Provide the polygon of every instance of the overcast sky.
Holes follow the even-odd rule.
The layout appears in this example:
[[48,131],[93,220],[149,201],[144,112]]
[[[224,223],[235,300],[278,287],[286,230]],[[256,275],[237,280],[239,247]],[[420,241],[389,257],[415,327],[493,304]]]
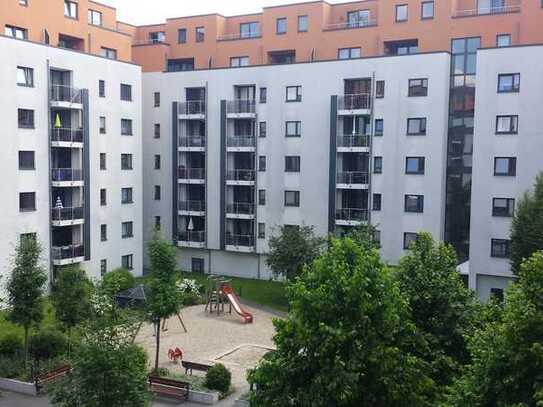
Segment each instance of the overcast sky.
[[[268,6],[297,3],[305,0],[96,0],[99,2],[113,6],[117,8],[119,20],[133,24],[139,25],[157,23],[163,22],[167,18],[212,13],[219,13],[227,16],[231,15],[244,14],[261,11],[262,7]],[[331,0],[330,3],[337,3],[345,0]]]

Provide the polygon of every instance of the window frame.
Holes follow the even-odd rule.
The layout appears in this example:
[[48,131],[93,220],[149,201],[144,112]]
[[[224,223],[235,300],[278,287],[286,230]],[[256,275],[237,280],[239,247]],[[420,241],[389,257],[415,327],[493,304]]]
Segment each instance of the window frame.
[[161,155],[159,154],[155,154],[154,157],[154,169],[156,170],[160,170],[161,168]]
[[[287,207],[300,207],[300,191],[294,190],[285,190],[284,193],[284,206]],[[289,194],[293,194],[294,199],[293,203],[289,203],[287,197]]]
[[[35,157],[35,151],[29,150],[19,150],[18,153],[18,169],[21,171],[34,171],[36,170]],[[23,165],[25,160],[24,161],[24,157],[25,153],[27,153],[31,159],[29,161],[29,165],[27,166]]]
[[[421,20],[431,20],[435,18],[435,1],[431,0],[429,1],[422,1],[421,4]],[[432,12],[431,16],[425,17],[424,14],[424,9],[425,5],[427,5],[430,4],[432,5]]]
[[107,189],[105,188],[101,188],[99,193],[100,195],[100,206],[107,206]]
[[[18,108],[18,128],[21,129],[35,129],[35,110],[31,109]],[[23,123],[21,120],[21,114],[24,114],[28,116],[23,118],[27,119],[30,119],[28,123]]]
[[[425,117],[412,117],[407,119],[407,133],[406,131],[407,136],[425,136],[427,133],[427,118]],[[419,131],[417,132],[410,132],[410,123],[414,121],[419,121]],[[424,123],[424,126],[420,125]]]
[[[76,20],[80,19],[79,18],[79,5],[77,2],[70,0],[64,0],[64,17]],[[75,17],[71,14],[73,10],[72,6],[75,6]]]
[[104,171],[107,170],[107,154],[102,152],[100,153],[99,154],[99,167],[100,171]]
[[[407,213],[424,213],[424,195],[414,194],[405,194],[404,197],[404,212]],[[415,201],[417,205],[413,208],[408,206],[408,203],[412,198],[417,201]]]
[[[405,174],[408,175],[424,175],[425,173],[425,169],[426,165],[424,156],[407,156],[405,160]],[[410,171],[409,168],[409,161],[412,160],[417,160],[417,170],[415,171]]]
[[[133,136],[133,123],[132,119],[121,118],[121,135],[124,136]],[[123,126],[123,124],[129,125],[127,126]]]
[[[186,44],[188,39],[188,32],[186,28],[178,28],[177,33],[177,43],[180,44]],[[182,35],[183,32],[183,37]]]
[[[17,66],[17,86],[21,87],[25,87],[34,88],[34,68],[27,67],[23,66]],[[19,81],[19,74],[22,70],[23,75],[25,79],[25,82],[23,83]],[[30,81],[28,82],[29,77]]]
[[[288,21],[287,17],[278,17],[277,19],[276,17],[276,22],[275,26],[276,30],[276,35],[283,35],[287,33],[288,29]],[[281,23],[284,22],[284,31],[280,31],[279,28],[280,28],[279,24]]]
[[[408,4],[404,3],[400,4],[396,4],[395,7],[395,23],[399,23],[406,22],[409,20],[409,11]],[[405,8],[405,18],[403,19],[399,19],[398,11],[403,8]]]
[[99,92],[98,93],[100,98],[105,98],[106,96],[106,81],[104,80],[99,80],[99,89],[98,87]]
[[264,155],[259,155],[258,158],[258,172],[265,172],[266,170],[267,165],[266,160],[266,156]]
[[156,201],[161,201],[162,196],[162,192],[161,185],[154,185],[153,194],[153,200]]
[[[496,121],[495,134],[498,135],[507,135],[518,134],[519,115],[497,115],[496,117]],[[500,131],[498,126],[500,121],[500,119],[505,119],[503,118],[508,118],[510,119],[509,124],[509,130],[505,131]]]
[[[37,210],[36,199],[36,192],[19,192],[19,212],[22,213],[30,212],[34,212]],[[26,207],[26,206],[21,205],[23,204],[25,200],[30,199],[31,197],[31,206]]]
[[382,194],[380,193],[373,193],[372,196],[372,211],[381,211],[382,209]]
[[[383,157],[381,156],[374,156],[372,166],[373,174],[382,174],[383,172]],[[380,164],[378,167],[376,164],[378,161]]]
[[[234,57],[230,57],[230,67],[232,68],[236,68],[243,67],[251,65],[250,64],[249,56],[236,56]],[[237,64],[234,64],[235,61],[237,61]],[[246,64],[241,63],[243,62],[246,62]]]
[[[503,239],[491,238],[490,247],[490,257],[495,258],[508,259],[510,256],[510,245],[511,241],[508,239]],[[505,247],[503,252],[496,252],[497,248],[498,247],[494,246],[498,244],[504,244],[504,248]]]
[[[516,175],[516,165],[517,161],[516,157],[494,157],[494,176],[505,177],[509,176],[510,177],[515,177]],[[497,161],[503,159],[507,159],[508,161],[508,172],[506,173],[501,173],[497,172]]]
[[266,189],[259,189],[258,192],[258,205],[261,206],[265,206],[266,204]]
[[[496,47],[501,48],[510,47],[512,44],[512,35],[508,33],[501,33],[496,35]],[[500,45],[500,38],[503,38],[506,37],[508,38],[508,44],[506,45]]]
[[257,238],[260,239],[265,239],[266,237],[265,228],[266,230],[266,224],[263,222],[258,222],[257,229]]
[[[106,117],[104,116],[99,116],[99,133],[102,134],[106,134],[107,130],[107,124]],[[103,124],[103,126],[101,125]],[[102,122],[103,120],[103,123]]]
[[129,255],[125,255],[121,256],[121,266],[127,270],[131,271],[132,270],[134,269],[133,262],[133,254],[127,254]]
[[197,26],[199,27],[195,27],[195,42],[199,43],[204,42],[205,42],[205,27],[203,26]]
[[[338,48],[337,55],[337,59],[340,60],[346,60],[357,59],[361,58],[362,54],[362,50],[361,47],[347,47],[345,48]],[[344,51],[348,51],[348,57],[346,58],[342,58],[341,56],[341,52]],[[353,52],[354,50],[358,50],[358,56],[353,56]]]
[[101,56],[107,59],[113,60],[117,60],[118,58],[118,54],[117,49],[115,49],[101,46]]
[[[510,198],[492,197],[492,217],[510,218],[514,217],[515,209],[515,198]],[[496,206],[496,201],[501,201],[505,201],[506,205],[504,207]],[[506,209],[503,211],[502,213],[502,209]]]
[[[413,78],[408,80],[408,97],[427,97],[428,95],[428,78]],[[420,85],[412,85],[412,82],[420,82]]]
[[133,221],[125,221],[121,223],[121,237],[122,239],[126,239],[133,238],[134,236],[133,226]]
[[267,136],[267,121],[260,121],[259,124],[259,138],[266,138]]
[[107,224],[101,224],[100,227],[100,240],[101,242],[105,242],[108,240],[107,233]]
[[123,101],[131,102],[133,101],[132,94],[132,85],[128,84],[121,83],[120,86],[120,100]]
[[156,108],[161,106],[161,93],[159,92],[154,92],[154,107]]
[[385,97],[385,86],[386,88],[385,80],[376,80],[375,85],[375,98],[377,99],[381,99]]
[[[28,40],[28,29],[21,27],[6,24],[4,30],[4,34],[9,37],[22,40]],[[9,29],[9,34],[8,32]]]
[[[239,27],[239,34],[240,39],[248,39],[257,38],[261,37],[261,33],[260,24],[258,21],[248,21],[246,22],[240,22]],[[244,27],[249,27],[248,32],[247,30],[243,30]]]
[[[298,33],[302,33],[310,31],[309,30],[309,17],[306,13],[305,15],[298,15],[297,18],[297,27]],[[300,21],[305,19],[305,29],[301,29],[300,27],[301,27]]]
[[259,90],[259,103],[262,104],[266,104],[267,102],[267,87],[260,87]]
[[[381,137],[384,135],[384,119],[382,118],[377,118],[375,119],[374,120],[374,136]],[[377,123],[381,123],[381,128],[379,132],[378,129]]]
[[[90,9],[88,9],[88,24],[93,26],[102,27],[103,25],[103,16],[102,12],[96,10]],[[97,25],[94,21],[94,16],[97,15],[99,16],[99,22]]]
[[[302,133],[302,122],[300,121],[286,121],[285,124],[285,137],[301,137]],[[293,124],[294,123],[295,125],[296,133],[292,134],[289,134],[289,124]]]
[[[133,188],[131,187],[122,187],[121,190],[121,204],[123,205],[132,204],[134,203],[133,194]],[[124,198],[126,197],[127,199]]]
[[[289,85],[291,86],[286,86],[286,97],[285,101],[288,103],[293,103],[302,102],[302,96],[303,98],[302,91],[302,85]],[[295,91],[295,98],[290,100],[289,95],[289,90],[291,90],[294,89]]]
[[[411,245],[416,242],[416,241],[418,238],[418,234],[414,232],[404,232],[403,239],[403,250],[410,250]],[[408,237],[412,238],[412,239],[408,244]]]
[[[519,93],[520,91],[520,73],[500,73],[502,74],[498,74],[497,89],[497,93]],[[499,85],[502,79],[507,77],[511,77],[512,80],[510,89],[505,89]],[[518,81],[514,80],[518,77]],[[516,86],[515,82],[517,82]]]
[[[283,170],[287,173],[300,173],[301,171],[301,156],[297,155],[288,155],[286,156],[285,157],[285,170]],[[288,163],[292,164],[294,164],[289,167]]]
[[133,170],[133,154],[129,153],[121,153],[121,170],[124,171],[129,170]]

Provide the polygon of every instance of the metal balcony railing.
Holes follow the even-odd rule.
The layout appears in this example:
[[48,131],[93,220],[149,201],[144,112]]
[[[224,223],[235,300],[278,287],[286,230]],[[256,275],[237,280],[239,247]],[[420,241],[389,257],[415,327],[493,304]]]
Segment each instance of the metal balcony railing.
[[226,245],[233,246],[253,247],[255,244],[255,236],[253,235],[244,235],[226,234]]
[[53,128],[51,131],[51,141],[56,142],[72,142],[83,143],[83,129],[59,128]]
[[187,231],[185,232],[179,232],[178,236],[178,240],[184,242],[190,242],[201,243],[205,242],[205,231]]
[[227,113],[237,114],[248,113],[255,113],[255,108],[256,104],[254,99],[236,99],[234,100],[227,101]]
[[203,168],[191,168],[179,167],[178,170],[178,178],[181,179],[198,179],[200,180],[205,179],[205,169]]
[[337,147],[369,147],[369,136],[365,135],[357,135],[351,136],[345,135],[343,136],[338,136],[337,143]]
[[193,200],[187,200],[185,201],[179,201],[178,206],[179,204],[178,210],[183,211],[204,212],[206,211],[206,205],[205,201]]
[[60,182],[67,181],[83,181],[83,172],[81,169],[61,168],[53,168],[52,171],[52,181]]
[[51,85],[50,91],[50,95],[51,101],[60,102],[78,103],[78,104],[82,103],[81,90],[69,86],[63,85]]
[[254,215],[255,204],[251,203],[243,203],[239,202],[237,203],[231,203],[227,205],[227,210],[226,208],[227,213],[231,214],[235,214]]
[[338,97],[338,110],[353,110],[370,109],[371,103],[371,95],[367,93],[363,93],[361,94],[347,94]]
[[72,207],[70,208],[53,208],[51,211],[51,217],[53,221],[67,221],[80,220],[84,218],[84,207]]
[[244,169],[241,169],[237,170],[231,170],[227,171],[227,177],[226,179],[230,181],[255,181],[255,171],[253,170]]
[[72,259],[84,256],[84,245],[67,245],[69,246],[56,247],[52,247],[52,256],[53,260],[61,260]]
[[196,100],[192,101],[183,102],[179,103],[179,114],[184,115],[200,115],[206,113],[206,105],[205,100]]
[[520,1],[514,1],[512,2],[507,2],[507,4],[499,5],[491,5],[488,7],[480,7],[469,9],[460,9],[454,11],[453,17],[465,17],[485,15],[505,14],[512,13],[517,13],[521,11],[521,5]]
[[328,24],[324,26],[324,30],[327,31],[362,28],[371,27],[377,27],[378,23],[376,18],[369,18],[365,19],[361,19],[357,21]]
[[356,208],[342,208],[340,209],[336,209],[336,220],[355,221],[368,221],[368,212],[366,209]]
[[367,172],[355,171],[350,171],[348,172],[339,172],[337,175],[337,183],[342,184],[368,184],[369,177]]
[[205,137],[200,135],[195,135],[197,136],[180,136],[179,139],[179,147],[205,147],[206,145],[206,141]]
[[255,147],[256,145],[256,139],[254,136],[250,135],[240,135],[238,136],[231,136],[227,138],[227,147]]
[[225,34],[217,36],[217,41],[227,41],[243,39],[248,39],[261,38],[262,36],[261,32],[247,32],[243,33],[237,32],[239,33],[233,33]]

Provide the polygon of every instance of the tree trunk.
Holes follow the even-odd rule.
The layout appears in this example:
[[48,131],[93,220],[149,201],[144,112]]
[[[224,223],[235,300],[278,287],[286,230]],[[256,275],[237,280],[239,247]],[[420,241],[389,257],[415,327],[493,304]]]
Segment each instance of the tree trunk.
[[160,324],[161,320],[159,318],[156,325],[156,344],[155,363],[155,374],[158,370],[159,364],[159,358],[160,340],[160,333],[161,329],[160,328]]
[[28,371],[28,344],[29,346],[28,339],[28,334],[29,328],[28,326],[24,326],[24,361],[25,371]]

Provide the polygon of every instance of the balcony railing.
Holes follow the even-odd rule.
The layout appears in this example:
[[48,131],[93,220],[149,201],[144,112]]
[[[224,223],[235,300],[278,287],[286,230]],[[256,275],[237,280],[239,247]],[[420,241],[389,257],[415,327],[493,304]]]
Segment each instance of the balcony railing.
[[233,100],[227,101],[227,113],[236,114],[251,113],[255,114],[255,108],[256,104],[254,99],[237,99]]
[[371,105],[371,95],[367,93],[360,94],[348,94],[338,97],[338,110],[354,110],[369,109]]
[[239,33],[233,33],[225,34],[217,36],[217,41],[228,41],[244,39],[250,39],[261,38],[262,36],[261,32],[251,32],[241,33],[237,32]]
[[226,245],[232,246],[236,246],[251,247],[255,245],[255,236],[253,235],[244,235],[226,234]]
[[53,260],[63,260],[72,259],[84,256],[84,245],[67,245],[69,246],[56,247],[52,247],[52,256]]
[[60,182],[69,181],[83,181],[83,172],[81,169],[61,168],[53,168],[52,171],[52,181]]
[[368,221],[368,212],[366,209],[356,208],[342,208],[340,209],[336,209],[336,220],[353,221]]
[[205,212],[206,209],[206,205],[205,201],[193,200],[188,200],[184,201],[179,201],[178,206],[179,204],[178,210],[183,211],[204,212]]
[[366,135],[361,135],[347,136],[339,136],[337,140],[337,147],[369,147],[369,137]]
[[190,242],[201,243],[205,242],[205,231],[187,231],[185,232],[179,232],[178,236],[178,240],[184,242]]
[[60,102],[78,103],[78,104],[82,103],[81,90],[69,86],[63,85],[51,85],[50,93],[51,101]]
[[184,115],[200,115],[205,114],[206,110],[206,105],[205,100],[193,100],[195,101],[190,101],[179,103],[179,114]]
[[254,215],[255,204],[251,203],[243,203],[239,202],[237,203],[232,203],[227,205],[227,210],[226,208],[227,213],[232,214]]
[[206,140],[204,136],[198,135],[196,136],[183,136],[179,137],[179,147],[205,147],[206,145]]
[[227,147],[255,147],[256,143],[256,139],[254,136],[250,135],[242,135],[240,136],[232,136],[227,138]]
[[51,131],[51,141],[56,142],[69,142],[74,143],[72,142],[83,143],[83,129],[59,128],[53,128]]
[[51,217],[53,221],[67,221],[80,220],[84,218],[84,207],[73,207],[71,208],[53,208],[51,211]]
[[505,14],[512,13],[517,13],[521,11],[521,3],[516,1],[511,3],[502,5],[492,5],[488,7],[481,7],[470,9],[455,10],[454,17],[465,17],[487,15]]
[[255,171],[253,170],[239,169],[241,170],[231,170],[227,171],[227,177],[226,179],[230,181],[255,181]]
[[201,180],[205,179],[205,169],[203,168],[189,168],[179,167],[178,170],[178,178],[181,179],[196,179]]
[[353,171],[348,172],[339,172],[337,175],[337,183],[342,184],[367,184],[369,178],[367,172]]
[[353,29],[370,27],[374,27],[378,25],[377,18],[369,18],[367,19],[362,19],[358,21],[350,22],[344,22],[324,25],[324,29],[326,31]]

